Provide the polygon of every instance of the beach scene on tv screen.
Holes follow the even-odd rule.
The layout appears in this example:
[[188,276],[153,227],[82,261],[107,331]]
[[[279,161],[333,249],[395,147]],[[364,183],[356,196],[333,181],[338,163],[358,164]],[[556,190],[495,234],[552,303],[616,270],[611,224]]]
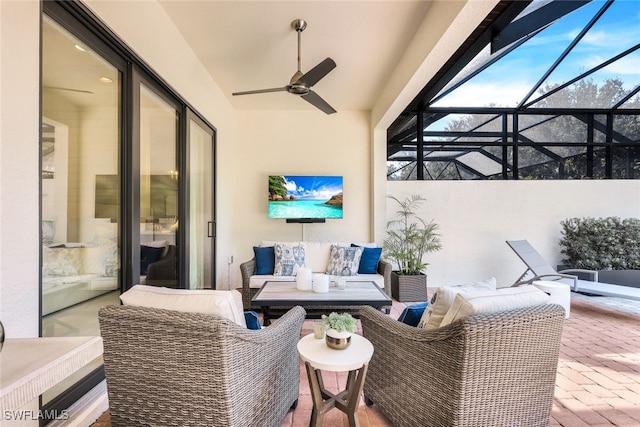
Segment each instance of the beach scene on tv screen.
[[331,218],[335,219],[343,217],[343,181],[341,176],[303,176],[281,175],[270,175],[269,179],[268,218]]

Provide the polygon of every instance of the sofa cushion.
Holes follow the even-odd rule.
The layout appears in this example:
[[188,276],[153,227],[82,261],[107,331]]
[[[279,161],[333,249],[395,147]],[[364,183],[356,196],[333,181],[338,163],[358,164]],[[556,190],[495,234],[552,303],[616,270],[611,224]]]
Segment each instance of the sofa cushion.
[[253,246],[256,268],[255,274],[263,275],[268,274],[270,275],[274,273],[275,259],[274,250],[274,246],[265,247],[261,247]]
[[[382,252],[382,248],[376,247],[363,247],[363,250],[358,269],[358,274],[373,274],[377,273],[377,266]],[[351,244],[351,246],[359,246],[361,245]]]
[[496,281],[493,277],[484,281],[461,285],[447,286],[443,286],[437,289],[432,298],[420,321],[418,326],[423,328],[430,329],[438,328],[453,303],[455,296],[459,293],[469,294],[470,295],[495,290],[496,288]]
[[43,258],[42,275],[47,277],[54,276],[74,276],[82,274],[82,265],[81,252],[82,248],[68,247],[57,247],[55,248],[43,247]]
[[230,320],[242,326],[247,327],[245,320],[241,293],[235,290],[200,290],[178,289],[141,285],[136,285],[119,296],[124,305],[140,306],[195,313],[214,314]]
[[429,303],[427,302],[422,302],[420,303],[412,304],[405,307],[402,312],[398,319],[400,322],[416,327],[419,323],[423,314]]
[[170,244],[168,240],[150,240],[152,241],[147,241],[141,242],[141,244],[150,247],[159,248],[163,248],[163,252],[162,253],[161,258],[165,257],[168,253]]
[[313,273],[323,273],[326,271],[327,265],[330,255],[332,243],[328,242],[301,242],[301,244],[305,249],[305,267],[311,268]]
[[352,276],[357,274],[361,256],[362,254],[362,248],[358,246],[353,247],[345,246],[332,245],[329,260],[326,269],[326,273],[330,275],[347,276]]
[[532,285],[527,286],[513,287],[505,288],[485,293],[472,295],[459,294],[455,297],[454,302],[439,326],[445,326],[460,319],[479,314],[493,313],[527,307],[535,305],[544,304],[548,301],[549,295]]
[[303,245],[291,246],[281,243],[276,243],[274,246],[275,261],[274,270],[274,276],[296,276],[298,269],[305,266],[305,251]]
[[144,245],[140,245],[140,275],[147,275],[147,270],[149,265],[160,260],[165,247],[153,247]]

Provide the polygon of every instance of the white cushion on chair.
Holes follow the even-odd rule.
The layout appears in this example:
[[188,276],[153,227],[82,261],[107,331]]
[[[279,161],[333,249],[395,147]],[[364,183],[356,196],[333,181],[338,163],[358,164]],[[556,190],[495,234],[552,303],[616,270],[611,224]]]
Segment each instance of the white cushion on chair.
[[441,327],[460,319],[479,314],[493,313],[527,307],[535,305],[547,303],[549,296],[534,286],[525,286],[504,288],[493,292],[471,295],[457,294],[451,307],[440,324]]
[[142,285],[136,285],[119,296],[124,305],[139,306],[196,313],[213,314],[226,318],[246,328],[242,299],[242,295],[237,290],[204,290],[176,289]]
[[437,289],[419,322],[418,327],[429,329],[434,329],[439,327],[442,321],[452,305],[457,294],[473,295],[492,291],[496,289],[496,279],[493,277],[484,281],[462,285],[448,286],[443,286]]

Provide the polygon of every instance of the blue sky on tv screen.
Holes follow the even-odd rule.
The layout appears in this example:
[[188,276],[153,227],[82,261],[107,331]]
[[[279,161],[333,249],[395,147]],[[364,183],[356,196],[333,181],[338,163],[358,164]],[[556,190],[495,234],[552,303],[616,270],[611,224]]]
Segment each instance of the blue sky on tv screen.
[[299,200],[328,200],[333,196],[343,191],[343,181],[342,176],[301,176],[283,175],[286,182],[287,194],[295,196]]

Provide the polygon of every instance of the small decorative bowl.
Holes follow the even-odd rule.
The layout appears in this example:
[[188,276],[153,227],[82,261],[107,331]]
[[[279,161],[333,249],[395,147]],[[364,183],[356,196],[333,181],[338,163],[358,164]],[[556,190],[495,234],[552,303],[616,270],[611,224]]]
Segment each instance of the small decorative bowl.
[[351,335],[345,338],[336,338],[331,336],[327,334],[325,337],[326,345],[330,348],[338,350],[346,349],[350,344],[351,339]]

